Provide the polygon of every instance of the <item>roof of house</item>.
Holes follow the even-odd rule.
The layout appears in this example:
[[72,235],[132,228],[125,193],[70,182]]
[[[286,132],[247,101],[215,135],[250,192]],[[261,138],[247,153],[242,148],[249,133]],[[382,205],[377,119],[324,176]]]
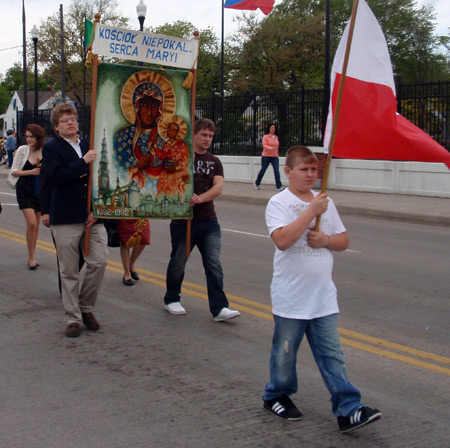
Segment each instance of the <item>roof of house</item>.
[[[38,91],[38,107],[54,96],[58,93],[58,91],[52,90],[47,90],[45,91]],[[35,91],[33,90],[28,90],[27,93],[27,101],[28,107],[34,106],[35,98]],[[22,90],[17,90],[17,93],[22,104],[24,104],[24,91]]]

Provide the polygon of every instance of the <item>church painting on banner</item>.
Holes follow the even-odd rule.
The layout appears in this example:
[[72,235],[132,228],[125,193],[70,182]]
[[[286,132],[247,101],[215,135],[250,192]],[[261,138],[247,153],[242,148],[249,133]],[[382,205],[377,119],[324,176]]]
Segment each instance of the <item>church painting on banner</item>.
[[192,127],[190,115],[190,92],[181,86],[188,72],[184,70],[162,70],[103,63],[98,68],[97,99],[95,117],[95,147],[99,155],[93,167],[92,199],[94,215],[99,218],[129,218],[188,219],[192,217],[192,210],[188,203],[193,193],[192,165],[193,161],[192,142]]

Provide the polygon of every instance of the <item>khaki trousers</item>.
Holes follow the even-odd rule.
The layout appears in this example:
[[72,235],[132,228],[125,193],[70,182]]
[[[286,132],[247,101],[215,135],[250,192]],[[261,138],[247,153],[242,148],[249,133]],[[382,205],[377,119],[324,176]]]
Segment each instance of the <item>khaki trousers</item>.
[[[106,268],[108,252],[107,247],[107,235],[104,226],[100,224],[94,225],[90,228],[89,245],[89,255],[85,255],[85,236],[86,228],[85,223],[77,224],[53,225],[51,229],[55,242],[58,256],[61,279],[61,286],[62,300],[65,311],[65,320],[67,324],[75,322],[82,323],[81,313],[92,312],[99,292]],[[81,247],[85,260],[85,269],[79,272],[79,247]]]

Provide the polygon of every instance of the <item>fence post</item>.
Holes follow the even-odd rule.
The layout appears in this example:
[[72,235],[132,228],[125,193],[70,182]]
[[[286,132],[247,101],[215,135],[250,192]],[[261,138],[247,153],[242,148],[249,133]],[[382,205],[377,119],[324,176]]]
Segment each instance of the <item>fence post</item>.
[[252,124],[253,130],[252,137],[253,143],[252,141],[253,151],[253,155],[256,155],[257,145],[257,131],[256,126],[257,128],[257,109],[258,111],[257,99],[256,88],[253,88],[253,120]]
[[400,115],[402,112],[402,92],[401,75],[398,75],[397,78],[396,94],[397,100],[397,111]]
[[215,106],[215,91],[212,91],[211,100],[211,120],[215,123],[216,123]]
[[301,145],[305,145],[305,85],[306,84],[302,83],[301,94]]

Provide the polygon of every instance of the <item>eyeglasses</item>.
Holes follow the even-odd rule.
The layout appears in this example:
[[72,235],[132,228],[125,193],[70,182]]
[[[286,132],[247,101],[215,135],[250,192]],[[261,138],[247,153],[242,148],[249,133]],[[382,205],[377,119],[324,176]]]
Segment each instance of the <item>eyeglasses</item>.
[[59,120],[59,122],[65,124],[70,122],[73,123],[77,121],[76,117],[71,117],[69,118],[64,118]]

